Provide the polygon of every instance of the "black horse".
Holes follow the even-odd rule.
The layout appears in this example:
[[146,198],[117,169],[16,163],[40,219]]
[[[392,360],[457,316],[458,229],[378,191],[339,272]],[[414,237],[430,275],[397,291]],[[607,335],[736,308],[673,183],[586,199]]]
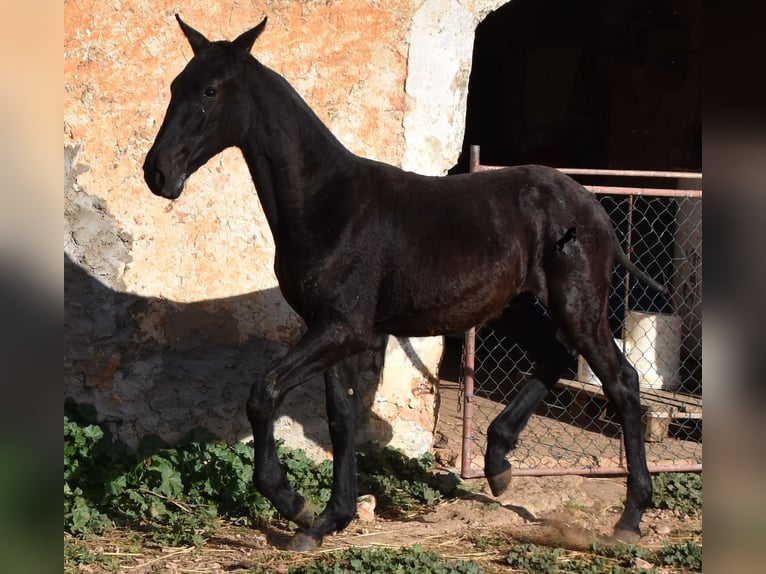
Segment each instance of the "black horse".
[[[608,295],[615,259],[647,284],[664,292],[664,288],[632,265],[619,246],[607,215],[591,193],[556,169],[530,165],[468,175],[430,178],[356,156],[342,146],[283,77],[258,62],[249,52],[267,20],[231,41],[211,41],[176,17],[195,55],[171,85],[171,98],[165,119],[143,166],[146,183],[154,194],[170,199],[178,198],[188,177],[214,155],[233,145],[242,150],[276,243],[275,271],[284,297],[306,323],[306,334],[253,385],[246,407],[254,438],[254,486],[299,527],[289,546],[297,551],[317,548],[326,534],[345,528],[355,515],[356,475],[354,444],[355,380],[347,371],[351,358],[368,347],[374,335],[425,336],[459,332],[484,322],[519,342],[535,360],[536,367],[525,387],[489,427],[484,469],[494,495],[502,493],[509,485],[512,470],[505,458],[533,412],[577,352],[582,353],[599,379],[622,424],[629,473],[625,509],[615,528],[616,538],[637,540],[640,521],[652,495],[643,441],[637,373],[614,344],[608,321]],[[277,455],[273,433],[273,414],[286,393],[318,373],[324,373],[328,416],[334,455],[334,474],[331,500],[318,518],[289,483]],[[598,229],[601,245],[558,253],[556,242],[576,228]],[[535,297],[547,307],[548,316],[537,310]]]

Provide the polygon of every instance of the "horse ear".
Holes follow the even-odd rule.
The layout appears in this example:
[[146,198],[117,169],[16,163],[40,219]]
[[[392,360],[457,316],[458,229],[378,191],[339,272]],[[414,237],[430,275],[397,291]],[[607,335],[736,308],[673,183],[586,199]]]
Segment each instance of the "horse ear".
[[244,55],[249,54],[254,43],[265,27],[267,21],[267,17],[265,17],[257,26],[243,33],[232,42],[232,44],[235,48],[237,52]]
[[199,32],[195,30],[183,21],[178,14],[174,14],[183,32],[190,44],[194,54],[196,55],[203,48],[210,44],[210,41]]

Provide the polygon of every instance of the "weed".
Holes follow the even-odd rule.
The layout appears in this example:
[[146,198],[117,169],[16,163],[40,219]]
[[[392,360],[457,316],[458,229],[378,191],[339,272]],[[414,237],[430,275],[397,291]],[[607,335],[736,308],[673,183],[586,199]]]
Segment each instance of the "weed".
[[93,552],[83,543],[75,539],[64,538],[64,570],[66,571],[69,566],[73,567],[77,565],[85,565],[98,566],[100,571],[116,571],[119,567],[119,561],[113,557]]
[[382,448],[369,446],[358,454],[358,484],[360,494],[374,494],[378,504],[378,512],[394,517],[402,517],[412,510],[432,507],[446,498],[455,498],[461,493],[459,476],[452,474],[434,474],[435,460],[432,454],[428,453],[417,459],[407,457],[401,451],[391,447]]
[[578,510],[584,512],[586,512],[590,509],[586,505],[569,500],[564,502],[565,507],[570,508],[568,509]]
[[[427,572],[433,574],[485,574],[484,570],[470,562],[446,560],[435,553],[426,551],[418,544],[408,548],[394,549],[373,548],[349,549],[327,553],[311,563],[288,569],[288,574],[350,574],[355,573],[396,574],[404,574],[412,572]],[[255,574],[265,574],[265,571],[256,571]]]
[[657,559],[662,565],[669,566],[675,566],[698,572],[702,572],[702,547],[694,541],[688,541],[685,543],[666,546],[658,550],[655,554]]
[[685,544],[666,546],[656,551],[626,544],[610,545],[594,544],[589,553],[569,551],[558,548],[553,549],[533,544],[522,544],[515,547],[509,552],[506,561],[513,569],[538,574],[553,574],[563,572],[575,572],[579,574],[653,574],[659,572],[654,567],[674,566],[693,571],[702,571],[701,547],[692,541]]
[[[252,488],[252,446],[239,443],[225,444],[205,431],[196,431],[173,448],[154,437],[147,437],[136,452],[131,452],[94,421],[93,413],[81,408],[65,410],[64,427],[64,530],[79,537],[98,534],[115,525],[129,525],[148,532],[150,542],[167,545],[201,545],[222,520],[248,525],[264,523],[278,518],[270,502]],[[378,512],[399,518],[414,510],[430,508],[444,500],[461,496],[465,490],[456,474],[434,474],[434,458],[429,454],[413,460],[394,448],[368,448],[358,454],[358,493],[376,495]],[[631,545],[595,546],[587,554],[525,543],[510,549],[505,562],[516,570],[544,573],[573,572],[584,574],[614,574],[655,572],[638,567],[639,563],[701,572],[702,547],[693,542],[664,547],[654,552]],[[292,574],[322,574],[332,572],[431,572],[441,574],[479,574],[483,571],[473,563],[449,562],[417,546],[402,550],[360,549],[328,553],[310,564],[291,569]],[[278,445],[279,456],[291,482],[316,511],[325,505],[331,494],[332,464],[329,460],[317,465],[302,452]],[[701,476],[677,473],[654,476],[655,506],[689,514],[701,511]],[[64,539],[65,564],[97,564],[102,571],[115,568],[117,563],[90,551],[76,540]],[[474,535],[470,540],[476,548],[506,550],[510,541]],[[566,506],[585,510],[571,500]]]
[[521,544],[512,549],[506,558],[507,563],[515,570],[519,570],[531,572],[551,573],[555,572],[561,555],[561,549],[549,549],[532,544]]
[[[145,437],[137,452],[132,452],[113,438],[105,428],[95,423],[94,413],[68,404],[64,421],[64,530],[78,537],[99,534],[116,525],[134,526],[148,531],[153,542],[166,545],[202,545],[222,519],[245,525],[262,524],[277,518],[277,513],[269,501],[252,488],[252,446],[239,443],[225,444],[203,429],[193,432],[173,448],[156,437]],[[370,447],[358,455],[360,494],[374,494],[378,501],[378,511],[399,517],[410,510],[431,507],[447,497],[459,495],[459,478],[455,475],[433,473],[434,461],[431,455],[412,460],[396,449]],[[279,456],[290,481],[316,511],[324,507],[330,498],[332,483],[332,461],[326,461],[316,465],[303,451],[287,449],[280,443],[278,447]]]
[[653,494],[652,503],[655,508],[671,510],[681,515],[698,515],[702,510],[702,475],[698,473],[662,473],[652,476]]
[[506,549],[511,545],[511,541],[507,537],[501,536],[489,536],[476,534],[472,534],[469,538],[472,545],[479,550],[484,551],[492,549],[500,550],[501,551]]

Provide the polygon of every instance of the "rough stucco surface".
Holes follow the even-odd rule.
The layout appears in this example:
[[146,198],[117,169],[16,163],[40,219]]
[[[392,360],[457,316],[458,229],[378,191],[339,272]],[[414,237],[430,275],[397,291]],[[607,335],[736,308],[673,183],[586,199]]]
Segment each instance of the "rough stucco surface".
[[468,85],[470,76],[475,28],[486,15],[506,3],[506,0],[489,0],[473,2],[457,2],[453,0],[427,0],[419,5],[412,18],[406,87],[408,103],[404,121],[405,147],[401,165],[403,169],[431,175],[441,175],[455,164],[463,145]]
[[[387,2],[385,10],[364,2],[364,10],[356,2],[274,2],[237,5],[203,2],[65,2],[65,134],[72,143],[82,143],[81,158],[91,169],[79,178],[81,185],[106,201],[123,230],[133,236],[132,261],[123,278],[128,290],[179,301],[195,301],[270,288],[276,285],[271,269],[272,239],[240,153],[231,148],[213,159],[192,177],[182,198],[174,204],[151,196],[143,183],[140,164],[157,131],[168,101],[170,82],[192,55],[172,15],[175,11],[212,38],[233,38],[268,15],[271,19],[253,52],[261,61],[287,77],[341,141],[356,153],[398,165],[402,148],[403,92],[406,64],[407,3]],[[275,327],[288,324],[294,327],[278,333],[283,343],[294,339],[297,323],[280,299],[242,306],[238,301],[237,319],[245,331],[259,329],[264,320]]]
[[[443,173],[455,163],[462,135],[473,29],[486,12],[502,2],[396,1],[381,3],[270,0],[239,3],[68,0],[64,1],[65,334],[65,396],[93,405],[131,445],[149,431],[174,441],[197,425],[229,438],[245,438],[249,430],[243,408],[250,386],[302,331],[302,323],[281,298],[273,272],[273,242],[251,180],[238,150],[230,149],[213,158],[190,178],[183,196],[174,203],[152,196],[142,181],[141,165],[161,122],[169,97],[169,83],[192,55],[174,19],[175,12],[212,39],[231,39],[268,15],[269,24],[252,51],[257,58],[286,77],[333,132],[353,152],[425,173]],[[428,449],[434,419],[435,373],[441,352],[441,339],[404,342],[382,338],[376,348],[361,359],[361,437],[399,445],[415,455]],[[276,433],[320,456],[328,447],[321,380],[317,379],[286,399]],[[436,45],[440,53],[423,58]]]

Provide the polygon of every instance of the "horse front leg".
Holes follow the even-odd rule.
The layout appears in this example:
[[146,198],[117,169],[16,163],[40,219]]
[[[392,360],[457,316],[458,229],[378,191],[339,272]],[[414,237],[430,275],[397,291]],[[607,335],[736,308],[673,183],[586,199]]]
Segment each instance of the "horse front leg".
[[325,376],[326,407],[333,452],[333,480],[331,497],[326,507],[310,528],[299,530],[289,544],[288,549],[300,551],[309,551],[318,548],[326,535],[343,529],[352,521],[356,513],[357,483],[355,442],[356,404],[356,378],[358,374],[358,366],[355,358],[350,358],[327,370]]
[[278,458],[274,436],[274,419],[276,410],[287,392],[319,373],[325,371],[344,358],[361,350],[365,346],[362,338],[354,335],[355,331],[338,325],[329,325],[324,328],[310,328],[300,341],[273,365],[261,382],[253,385],[246,408],[253,433],[254,449],[254,468],[253,477],[254,487],[266,497],[282,515],[296,523],[301,529],[310,529],[314,523],[315,515],[303,497],[293,489]]
[[269,371],[261,383],[252,386],[246,409],[253,433],[254,453],[253,480],[254,487],[271,502],[279,513],[304,528],[310,527],[314,521],[314,513],[301,495],[294,491],[279,460],[274,435],[274,417],[275,411],[281,400],[274,392],[273,382],[276,378],[274,371]]

